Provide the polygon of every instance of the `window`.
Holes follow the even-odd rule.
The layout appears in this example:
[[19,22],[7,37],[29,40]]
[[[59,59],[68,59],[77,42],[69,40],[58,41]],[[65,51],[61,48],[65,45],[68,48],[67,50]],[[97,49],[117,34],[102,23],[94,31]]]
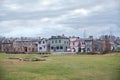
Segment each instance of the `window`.
[[40,51],[42,48],[43,47],[39,47]]
[[67,40],[67,44],[70,44],[68,42]]
[[55,40],[55,43],[57,43],[57,40]]
[[52,42],[53,43],[54,43],[53,39]]
[[82,44],[85,44],[83,41]]
[[59,43],[61,43],[61,40],[59,40]]
[[60,49],[63,49],[63,46],[60,46]]
[[35,44],[36,48],[38,45],[39,44]]
[[51,47],[51,49],[54,49],[54,47]]
[[75,45],[74,41],[73,44],[74,45]]
[[45,43],[43,40],[43,45]]
[[41,42],[38,43],[41,44]]
[[68,49],[66,46],[66,51]]
[[66,44],[66,41],[63,42]]
[[59,46],[57,46],[56,49],[59,49]]

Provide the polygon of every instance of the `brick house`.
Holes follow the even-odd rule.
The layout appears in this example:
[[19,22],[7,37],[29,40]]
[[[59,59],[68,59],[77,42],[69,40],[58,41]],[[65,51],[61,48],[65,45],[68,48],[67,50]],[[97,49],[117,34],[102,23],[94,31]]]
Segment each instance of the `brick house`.
[[96,39],[98,40],[94,40],[93,43],[93,52],[96,53],[101,53],[105,51],[106,46],[105,45],[105,41],[104,40]]
[[109,52],[110,50],[111,52],[114,46],[114,40],[115,40],[114,36],[106,35],[102,36],[101,38],[99,38],[105,42],[104,44],[105,46],[105,51]]
[[37,43],[31,40],[26,40],[28,39],[23,40],[21,39],[17,39],[19,40],[15,40],[13,44],[14,52],[17,53],[26,53],[37,52]]
[[14,51],[13,44],[14,40],[10,39],[4,39],[2,42],[2,49],[1,47],[2,51],[2,52],[11,53],[15,52]]
[[105,40],[97,39],[98,40],[94,40],[93,43],[93,52],[95,53],[99,52],[102,53],[111,51],[111,46],[109,40]]
[[5,38],[4,37],[0,37],[0,52],[2,52],[2,42]]

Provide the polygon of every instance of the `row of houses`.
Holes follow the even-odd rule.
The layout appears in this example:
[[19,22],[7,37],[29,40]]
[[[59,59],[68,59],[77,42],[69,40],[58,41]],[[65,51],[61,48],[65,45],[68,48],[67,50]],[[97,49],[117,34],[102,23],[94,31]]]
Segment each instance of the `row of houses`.
[[2,52],[11,53],[30,53],[34,52],[41,53],[47,53],[60,52],[83,53],[103,53],[113,51],[119,51],[120,49],[120,39],[112,38],[110,38],[114,36],[109,36],[107,35],[103,36],[98,39],[94,39],[93,36],[91,36],[87,38],[71,37],[67,37],[63,35],[59,35],[57,36],[50,36],[52,37],[48,39],[44,38],[41,39],[41,38],[36,39],[32,38],[18,38],[12,39],[14,38],[8,39],[2,39],[0,43],[1,43],[0,46],[1,44],[0,48]]

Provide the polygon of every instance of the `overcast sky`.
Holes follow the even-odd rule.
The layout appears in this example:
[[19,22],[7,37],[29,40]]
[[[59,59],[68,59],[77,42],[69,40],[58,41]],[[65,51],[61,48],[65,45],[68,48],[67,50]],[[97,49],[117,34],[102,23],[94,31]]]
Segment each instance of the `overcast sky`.
[[76,36],[83,37],[84,32],[86,32],[86,36],[90,35],[99,36],[105,34],[110,34],[110,32],[115,35],[120,36],[120,0],[0,0],[0,36],[13,37],[20,37],[22,36],[35,37],[39,36],[44,37],[49,37],[52,35],[59,35],[64,34],[67,36],[71,36],[75,35]]

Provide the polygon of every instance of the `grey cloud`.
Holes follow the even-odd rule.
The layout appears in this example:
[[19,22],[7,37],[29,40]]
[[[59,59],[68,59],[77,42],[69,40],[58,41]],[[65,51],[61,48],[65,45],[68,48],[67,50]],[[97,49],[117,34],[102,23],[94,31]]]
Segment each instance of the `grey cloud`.
[[40,19],[46,17],[52,18],[53,17],[60,16],[60,15],[65,13],[66,11],[63,12],[63,11],[58,12],[60,11],[44,11],[40,12],[42,11],[38,11],[36,12],[28,12],[30,13],[26,12],[28,13],[24,12],[26,13],[22,12],[23,13],[15,12],[11,12],[7,13],[4,15],[0,15],[1,18],[0,19],[1,21],[8,20],[22,19],[27,19],[25,20],[30,19]]
[[[25,36],[46,36],[46,37],[51,35],[62,34],[71,35],[75,35],[79,36],[82,35],[84,29],[85,30],[89,31],[89,34],[93,34],[94,35],[102,33],[109,33],[110,29],[114,27],[116,28],[111,30],[116,34],[120,33],[119,25],[120,27],[119,19],[120,21],[119,15],[120,11],[119,4],[119,0],[71,0],[67,1],[63,0],[51,0],[51,4],[45,3],[45,5],[41,5],[42,1],[50,1],[48,0],[2,0],[4,1],[0,2],[0,29],[1,27],[0,33],[3,34],[3,32],[5,36],[8,36],[9,34],[15,36],[21,36],[25,34],[27,35]],[[78,15],[79,11],[77,14],[72,15],[76,9],[82,9],[88,10],[88,11],[87,15],[79,14]],[[102,9],[91,12],[89,10],[96,6],[102,6]],[[97,28],[102,26],[99,31],[95,31],[95,32],[94,34],[93,31]],[[47,18],[50,20],[41,22],[42,19],[44,19]],[[10,8],[9,6],[12,5],[14,6]],[[59,27],[60,24],[63,27]],[[21,29],[24,29],[24,31],[21,31]],[[83,13],[87,13],[85,12],[83,10]],[[30,29],[33,28],[34,28],[34,30]],[[15,32],[16,34],[16,35],[14,34]]]

